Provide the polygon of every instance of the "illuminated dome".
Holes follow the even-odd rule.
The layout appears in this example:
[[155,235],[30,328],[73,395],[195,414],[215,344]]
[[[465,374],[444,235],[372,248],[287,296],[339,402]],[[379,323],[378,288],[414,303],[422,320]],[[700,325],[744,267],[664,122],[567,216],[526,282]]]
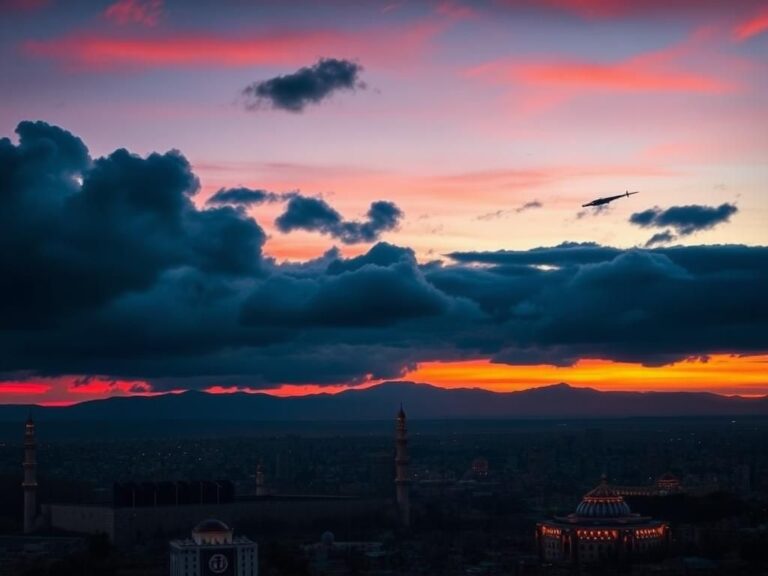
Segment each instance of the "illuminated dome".
[[193,540],[198,544],[204,545],[209,544],[224,544],[232,542],[232,529],[223,522],[215,519],[208,519],[202,521],[195,526],[192,532]]
[[627,517],[631,515],[631,510],[622,497],[614,492],[607,483],[607,481],[604,477],[601,484],[585,495],[576,510],[575,516],[586,518],[614,518]]
[[537,541],[540,558],[547,562],[570,564],[611,563],[631,563],[636,561],[657,560],[666,554],[670,528],[666,523],[633,513],[622,497],[607,482],[604,476],[600,484],[584,496],[574,513],[545,520],[537,524]]

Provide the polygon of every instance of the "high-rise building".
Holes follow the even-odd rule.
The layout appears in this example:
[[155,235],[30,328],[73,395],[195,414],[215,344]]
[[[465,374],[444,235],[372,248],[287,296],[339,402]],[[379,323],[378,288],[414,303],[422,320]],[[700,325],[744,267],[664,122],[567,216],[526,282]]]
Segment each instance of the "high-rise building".
[[201,522],[194,527],[191,538],[170,541],[170,576],[258,576],[258,545],[245,536],[234,536],[231,528],[219,520],[209,519]]
[[35,426],[34,422],[30,415],[26,422],[25,427],[24,450],[25,454],[23,463],[24,475],[24,480],[22,484],[24,493],[24,508],[23,527],[24,533],[29,533],[34,530],[37,513],[36,490],[37,490],[36,471],[36,449]]
[[408,470],[409,461],[407,441],[407,430],[406,415],[401,404],[397,417],[396,426],[396,455],[395,459],[396,469],[396,476],[395,480],[396,488],[396,498],[399,516],[401,525],[406,528],[410,526],[410,497],[409,493],[410,485],[410,480]]

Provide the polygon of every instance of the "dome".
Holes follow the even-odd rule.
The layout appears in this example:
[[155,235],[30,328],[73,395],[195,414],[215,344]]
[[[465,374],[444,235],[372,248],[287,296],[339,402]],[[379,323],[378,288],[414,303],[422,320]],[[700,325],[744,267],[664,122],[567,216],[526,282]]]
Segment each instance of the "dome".
[[322,544],[329,546],[333,545],[335,538],[334,534],[330,531],[327,531],[322,534],[321,539]]
[[577,507],[575,515],[580,517],[595,518],[614,518],[630,516],[631,510],[622,497],[614,492],[607,483],[604,477],[601,484],[584,496],[581,502]]
[[232,529],[222,521],[214,519],[207,519],[198,523],[192,530],[192,537],[195,542],[200,545],[217,545],[231,543],[233,535]]
[[196,525],[193,530],[197,534],[211,533],[228,532],[232,530],[222,521],[214,519],[206,519]]

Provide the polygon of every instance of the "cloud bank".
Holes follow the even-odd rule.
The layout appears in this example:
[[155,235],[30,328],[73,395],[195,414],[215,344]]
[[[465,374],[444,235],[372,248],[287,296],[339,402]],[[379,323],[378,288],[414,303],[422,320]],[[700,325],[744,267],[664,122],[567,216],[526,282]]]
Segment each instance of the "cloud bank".
[[[178,151],[140,157],[121,149],[93,159],[82,141],[71,133],[44,123],[23,122],[17,127],[18,143],[0,138],[0,277],[9,280],[0,284],[0,381],[78,375],[149,383],[154,390],[236,385],[266,387],[287,383],[355,383],[371,378],[395,378],[422,361],[486,358],[505,363],[568,365],[587,357],[657,365],[717,353],[747,354],[768,352],[768,247],[702,246],[625,250],[593,244],[573,244],[517,251],[453,253],[449,264],[419,264],[411,249],[380,242],[358,257],[344,258],[334,249],[321,258],[298,264],[278,264],[263,254],[264,232],[243,210],[225,205],[198,209],[191,200],[200,186],[186,159]],[[307,227],[344,239],[393,221],[394,207],[372,206],[368,220],[352,227],[320,199],[291,197],[281,218],[286,228]]]

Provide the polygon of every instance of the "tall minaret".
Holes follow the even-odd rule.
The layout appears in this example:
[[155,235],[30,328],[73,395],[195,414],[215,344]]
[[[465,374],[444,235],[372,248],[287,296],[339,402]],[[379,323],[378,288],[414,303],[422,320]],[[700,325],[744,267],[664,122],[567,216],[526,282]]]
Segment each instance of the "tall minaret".
[[409,462],[407,442],[407,436],[406,415],[401,404],[397,417],[396,432],[396,455],[395,459],[396,469],[396,498],[401,525],[405,527],[410,527],[410,508],[409,489],[410,481],[408,473],[408,466]]
[[262,464],[263,463],[259,462],[256,469],[256,496],[263,496],[268,494],[265,479],[264,469]]
[[24,492],[24,533],[29,533],[33,531],[36,514],[36,491],[37,487],[36,476],[36,453],[35,424],[30,415],[26,421],[25,428],[24,448],[25,454],[23,465],[24,473],[24,480],[22,484]]

